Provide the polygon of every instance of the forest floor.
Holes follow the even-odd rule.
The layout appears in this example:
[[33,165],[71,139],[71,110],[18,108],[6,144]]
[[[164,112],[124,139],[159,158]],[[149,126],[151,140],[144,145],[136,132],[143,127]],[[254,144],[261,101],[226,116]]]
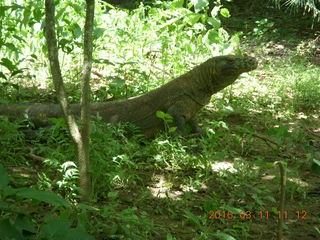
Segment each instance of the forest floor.
[[[280,181],[279,169],[275,162],[284,162],[286,170],[286,197],[284,217],[284,240],[309,240],[320,239],[320,177],[316,162],[320,160],[320,48],[319,29],[312,29],[310,20],[294,16],[290,17],[282,11],[275,9],[266,10],[256,7],[255,17],[248,17],[254,6],[249,4],[228,7],[233,17],[223,23],[226,30],[233,32],[243,31],[241,50],[259,59],[259,69],[249,74],[245,74],[237,83],[214,96],[211,103],[200,113],[200,122],[206,133],[197,139],[173,138],[163,134],[152,140],[145,139],[139,135],[128,138],[123,134],[123,127],[116,127],[99,122],[93,123],[91,144],[92,152],[92,172],[95,191],[93,203],[79,206],[77,211],[56,209],[52,211],[54,216],[62,212],[64,218],[73,218],[72,224],[84,223],[88,231],[97,239],[168,239],[190,239],[265,240],[276,239],[279,215]],[[22,137],[17,126],[2,122],[1,127],[7,131],[6,145],[9,150],[3,149],[1,157],[6,156],[3,163],[10,173],[14,187],[36,187],[57,192],[71,201],[78,201],[74,193],[76,182],[72,177],[74,153],[64,125],[59,123],[52,129],[42,129],[35,140],[29,141]],[[24,212],[40,219],[50,207],[34,202],[22,203]],[[28,93],[26,99],[38,98],[38,94]],[[47,101],[53,101],[53,94],[46,91]],[[14,145],[14,153],[9,145]]]

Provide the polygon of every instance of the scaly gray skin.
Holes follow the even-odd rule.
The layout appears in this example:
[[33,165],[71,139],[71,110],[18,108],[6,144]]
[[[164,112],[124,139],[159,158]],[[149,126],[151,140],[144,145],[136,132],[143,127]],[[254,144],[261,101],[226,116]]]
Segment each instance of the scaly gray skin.
[[[200,130],[193,117],[202,107],[209,103],[212,95],[233,83],[238,78],[241,73],[252,71],[257,68],[257,62],[255,58],[247,56],[239,56],[230,55],[226,56],[220,56],[211,58],[205,62],[195,67],[194,69],[158,88],[142,95],[124,100],[109,102],[103,102],[91,103],[91,115],[100,116],[102,120],[110,123],[125,122],[130,122],[138,126],[146,136],[152,136],[165,127],[163,121],[156,116],[156,111],[162,111],[168,113],[173,117],[173,121],[172,125],[177,127],[177,134],[183,134],[185,123],[190,122],[194,132]],[[17,118],[22,117],[26,112],[37,127],[53,124],[47,118],[59,118],[63,117],[59,104],[14,104],[10,105],[0,104],[0,115],[6,115],[12,118]],[[79,116],[80,110],[79,104],[70,104],[72,114]]]

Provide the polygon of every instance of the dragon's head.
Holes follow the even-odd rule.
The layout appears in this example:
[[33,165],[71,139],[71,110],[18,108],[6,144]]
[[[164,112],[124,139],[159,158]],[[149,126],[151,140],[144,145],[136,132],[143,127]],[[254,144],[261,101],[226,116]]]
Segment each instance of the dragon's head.
[[220,56],[211,58],[203,64],[204,68],[202,71],[206,72],[206,76],[203,76],[207,79],[210,79],[210,87],[212,91],[218,91],[229,85],[235,81],[239,76],[242,73],[251,71],[257,68],[258,64],[257,60],[253,57],[247,56],[225,55],[227,56]]

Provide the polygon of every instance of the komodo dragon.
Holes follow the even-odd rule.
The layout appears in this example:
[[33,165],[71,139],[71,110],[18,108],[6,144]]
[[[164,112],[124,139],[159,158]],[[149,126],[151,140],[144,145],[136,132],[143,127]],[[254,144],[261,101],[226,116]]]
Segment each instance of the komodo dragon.
[[[240,56],[228,55],[224,56],[212,57],[205,62],[197,66],[192,70],[156,89],[142,95],[123,100],[107,102],[101,102],[91,103],[91,114],[98,116],[104,121],[112,123],[123,122],[130,122],[138,126],[144,135],[148,136],[152,136],[160,130],[164,128],[163,120],[156,116],[157,111],[165,112],[169,114],[173,117],[173,121],[172,125],[177,127],[177,134],[183,134],[185,124],[190,121],[193,131],[199,130],[193,117],[202,107],[209,103],[212,95],[231,84],[238,78],[241,73],[248,72],[257,68],[257,62],[255,58],[247,56]],[[13,104],[12,105],[0,104],[0,115],[6,115],[14,119],[21,117],[26,113],[36,126],[44,126],[52,124],[47,118],[59,118],[63,117],[60,105],[56,104]],[[70,104],[72,113],[79,117],[80,108],[79,104]]]

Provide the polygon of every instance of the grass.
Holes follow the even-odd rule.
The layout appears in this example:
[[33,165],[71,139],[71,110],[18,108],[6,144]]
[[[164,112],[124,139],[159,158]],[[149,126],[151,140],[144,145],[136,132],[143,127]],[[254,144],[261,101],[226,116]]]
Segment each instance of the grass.
[[[49,219],[70,221],[78,229],[85,229],[98,239],[273,239],[276,235],[279,193],[279,171],[273,162],[282,161],[287,165],[287,178],[286,207],[288,214],[286,221],[285,235],[290,239],[317,239],[320,225],[318,190],[319,177],[311,172],[312,159],[319,159],[319,84],[320,68],[310,60],[310,55],[301,54],[301,44],[290,48],[282,47],[283,43],[277,42],[261,47],[261,38],[252,35],[242,47],[260,60],[260,65],[256,71],[244,75],[233,85],[215,95],[210,103],[200,114],[200,122],[206,133],[198,138],[184,138],[172,137],[162,134],[153,139],[146,139],[138,134],[133,126],[125,125],[116,126],[96,121],[92,122],[91,147],[91,171],[94,188],[93,202],[89,204],[78,204],[77,169],[73,163],[75,152],[64,125],[60,123],[51,128],[41,129],[34,140],[28,141],[21,132],[21,126],[26,126],[25,122],[10,122],[3,117],[0,122],[1,163],[10,171],[12,188],[32,186],[42,190],[54,191],[75,204],[73,208],[56,207],[26,198],[20,199],[15,211],[8,212],[1,208],[1,216],[11,216],[14,222],[19,214],[31,218],[36,227],[42,232]],[[112,70],[106,65],[97,64],[95,71],[113,76],[114,88],[107,88],[108,83],[102,78],[93,78],[93,99],[98,101],[121,98],[147,91],[184,72],[190,65],[191,54],[184,53],[188,56],[181,61],[178,49],[173,48],[171,53],[168,48],[150,60],[150,55],[138,54],[134,64],[122,64],[130,59],[129,51],[121,57],[121,51],[103,54],[119,57]],[[38,90],[11,85],[2,90],[6,101],[44,100],[50,103],[54,97],[49,88],[39,95]],[[143,46],[145,39],[154,39],[150,24],[138,31],[122,20],[123,27],[128,32],[122,34],[149,33],[142,39],[137,37],[137,49],[147,50]],[[67,83],[73,101],[77,101],[79,95],[76,81]],[[13,204],[19,196],[4,194],[2,202]],[[172,39],[165,32],[163,38],[173,44],[180,42]],[[70,79],[77,74],[76,67],[70,71]],[[174,35],[179,31],[178,24],[172,30]],[[203,48],[197,56],[203,54]],[[158,54],[158,50],[151,53]]]

